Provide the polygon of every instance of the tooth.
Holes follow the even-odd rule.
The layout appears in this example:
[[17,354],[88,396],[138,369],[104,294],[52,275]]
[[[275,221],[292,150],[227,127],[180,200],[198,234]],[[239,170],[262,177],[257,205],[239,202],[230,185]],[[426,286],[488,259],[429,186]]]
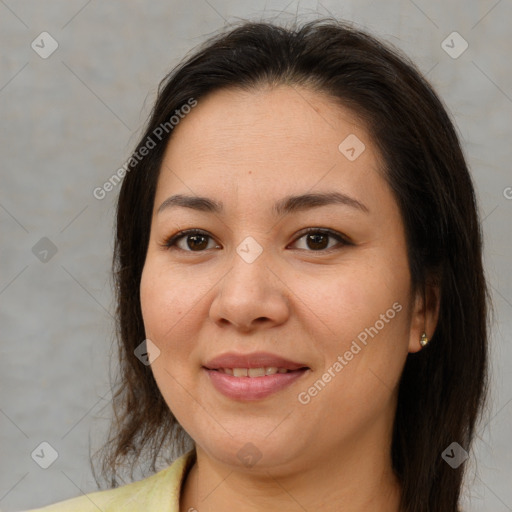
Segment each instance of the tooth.
[[252,368],[248,370],[248,376],[251,377],[260,377],[265,376],[265,368],[261,367],[263,368]]
[[261,367],[259,368],[253,368],[249,369],[245,368],[219,368],[220,372],[236,377],[260,377],[268,375],[281,374],[289,373],[288,369],[273,367]]

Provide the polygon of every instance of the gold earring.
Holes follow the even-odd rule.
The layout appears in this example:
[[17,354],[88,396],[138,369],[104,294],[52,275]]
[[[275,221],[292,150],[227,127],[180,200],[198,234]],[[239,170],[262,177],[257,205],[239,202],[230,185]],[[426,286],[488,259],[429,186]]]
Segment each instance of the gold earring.
[[421,334],[420,344],[423,348],[424,347],[429,343],[429,340],[425,332],[423,332],[422,336]]

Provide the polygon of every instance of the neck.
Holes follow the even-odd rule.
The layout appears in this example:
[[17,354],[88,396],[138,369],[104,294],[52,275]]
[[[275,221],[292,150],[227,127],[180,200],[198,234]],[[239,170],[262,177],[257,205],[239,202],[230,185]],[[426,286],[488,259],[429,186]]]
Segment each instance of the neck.
[[391,468],[390,454],[369,443],[363,451],[360,447],[350,449],[342,448],[324,453],[304,464],[300,465],[292,472],[276,468],[255,470],[256,466],[250,470],[237,468],[215,460],[197,446],[197,459],[184,482],[180,502],[180,511],[220,512],[225,510],[228,503],[230,509],[242,512],[280,512],[284,510],[300,512],[318,510],[325,512],[399,512],[400,494],[400,485]]

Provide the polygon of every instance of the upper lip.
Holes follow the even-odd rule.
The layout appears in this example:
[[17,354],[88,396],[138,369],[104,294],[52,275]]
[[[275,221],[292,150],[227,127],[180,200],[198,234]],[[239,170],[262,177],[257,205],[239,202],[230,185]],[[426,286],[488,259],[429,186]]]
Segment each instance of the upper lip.
[[292,361],[278,355],[264,352],[255,352],[247,354],[225,353],[215,357],[204,364],[204,367],[211,370],[216,370],[222,368],[250,368],[273,367],[281,368],[291,370],[295,370],[308,367],[304,364]]

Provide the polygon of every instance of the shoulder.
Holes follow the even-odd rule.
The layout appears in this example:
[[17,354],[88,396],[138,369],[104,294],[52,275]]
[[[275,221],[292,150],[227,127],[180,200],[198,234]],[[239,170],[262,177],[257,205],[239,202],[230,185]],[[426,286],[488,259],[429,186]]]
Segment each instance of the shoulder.
[[113,512],[121,509],[125,512],[132,512],[166,510],[170,512],[178,512],[181,484],[186,473],[195,460],[195,451],[191,450],[174,461],[170,466],[147,478],[114,489],[94,492],[37,509],[33,509],[25,512],[99,512]]

